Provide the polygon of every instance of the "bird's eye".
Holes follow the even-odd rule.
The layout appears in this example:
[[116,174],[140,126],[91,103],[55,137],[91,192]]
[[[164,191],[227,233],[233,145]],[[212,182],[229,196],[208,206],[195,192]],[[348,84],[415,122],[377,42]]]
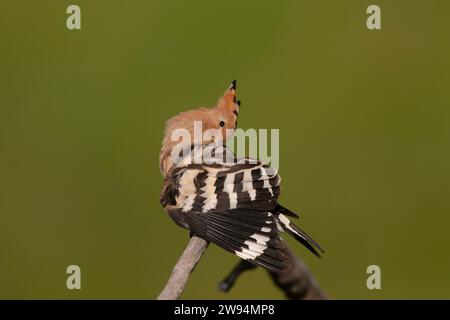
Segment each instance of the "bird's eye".
[[226,124],[225,123],[224,121],[220,121],[219,125],[222,127]]

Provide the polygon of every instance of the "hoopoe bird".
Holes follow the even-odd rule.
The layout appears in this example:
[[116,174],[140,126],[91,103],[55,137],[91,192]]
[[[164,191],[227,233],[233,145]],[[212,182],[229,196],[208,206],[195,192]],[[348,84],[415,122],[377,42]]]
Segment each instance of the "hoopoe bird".
[[[160,156],[160,169],[164,179],[160,202],[166,211],[176,224],[187,229],[194,235],[213,243],[245,260],[274,272],[281,272],[286,269],[290,258],[286,251],[286,243],[280,233],[285,232],[292,236],[318,257],[325,251],[309,236],[292,222],[288,217],[298,218],[297,214],[277,203],[280,192],[280,178],[276,170],[255,159],[245,158],[236,158],[225,143],[236,128],[241,103],[236,98],[236,79],[219,100],[216,106],[209,108],[201,108],[180,113],[167,121]],[[174,139],[174,133],[180,130],[191,135],[195,135],[195,122],[202,124],[202,134],[208,130],[214,130],[220,134],[211,137],[203,136],[195,142],[180,143],[179,139]],[[181,151],[174,150],[179,145],[184,146]]]

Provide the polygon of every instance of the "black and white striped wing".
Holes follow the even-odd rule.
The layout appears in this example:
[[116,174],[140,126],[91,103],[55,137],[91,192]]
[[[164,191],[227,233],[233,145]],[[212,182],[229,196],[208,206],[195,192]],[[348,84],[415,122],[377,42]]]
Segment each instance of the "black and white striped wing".
[[191,231],[198,236],[215,244],[247,261],[252,262],[267,269],[275,272],[279,272],[285,269],[289,261],[289,257],[285,252],[286,244],[281,239],[278,233],[276,222],[272,213],[255,210],[232,209],[221,212],[215,211],[211,211],[207,213],[193,212],[186,216],[187,222]]
[[260,163],[253,164],[243,163],[227,167],[221,166],[192,165],[185,168],[183,173],[178,175],[177,183],[179,194],[177,198],[179,212],[175,215],[181,218],[192,232],[205,239],[212,242],[244,259],[255,263],[273,271],[282,271],[286,265],[288,257],[284,252],[285,244],[280,238],[276,218],[272,212],[277,205],[277,200],[280,193],[280,178],[275,170]]
[[182,211],[186,212],[191,211],[200,211],[205,213],[212,210],[223,211],[230,209],[252,209],[265,211],[269,211],[276,207],[277,202],[280,192],[280,178],[275,170],[260,163],[256,164],[237,164],[231,167],[200,166],[200,168],[192,167],[187,167],[185,173],[180,176],[177,184],[179,187],[180,195],[179,199],[183,202]]

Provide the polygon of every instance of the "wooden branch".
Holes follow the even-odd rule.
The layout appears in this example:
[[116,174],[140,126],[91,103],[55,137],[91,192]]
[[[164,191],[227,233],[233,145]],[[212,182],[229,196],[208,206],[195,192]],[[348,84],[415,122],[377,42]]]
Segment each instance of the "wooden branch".
[[184,290],[186,284],[190,275],[208,246],[208,242],[195,236],[192,236],[187,246],[176,264],[166,285],[158,297],[157,300],[172,300],[179,299]]
[[226,292],[228,292],[234,285],[239,276],[244,272],[248,270],[252,270],[256,268],[257,268],[257,266],[245,260],[240,260],[240,261],[227,276],[225,279],[220,282],[218,287],[219,291]]
[[[289,247],[286,252],[291,256],[291,262],[286,270],[281,273],[268,272],[276,286],[282,290],[287,298],[291,299],[314,300],[320,300],[327,299],[326,295],[319,286],[317,282],[306,266],[293,252]],[[208,242],[195,236],[192,236],[187,246],[173,269],[172,273],[166,285],[158,297],[157,300],[172,300],[179,299],[184,290],[186,284],[190,275],[208,246]],[[240,275],[245,271],[254,269],[256,266],[242,259],[228,276],[219,284],[219,290],[226,292],[230,290]]]
[[[286,297],[290,299],[307,300],[323,300],[328,298],[319,286],[317,282],[306,266],[292,251],[288,246],[287,252],[291,257],[291,262],[283,273],[277,273],[268,271],[275,285],[283,291]],[[227,277],[223,281],[219,283],[219,291],[228,292],[234,285],[240,275],[244,272],[256,268],[256,266],[245,260],[241,260],[233,269]]]
[[294,254],[292,250],[288,247],[287,250],[292,259],[288,267],[284,272],[280,273],[269,272],[270,275],[273,281],[284,293],[287,298],[300,300],[324,300],[328,298],[319,286],[316,280],[302,261]]

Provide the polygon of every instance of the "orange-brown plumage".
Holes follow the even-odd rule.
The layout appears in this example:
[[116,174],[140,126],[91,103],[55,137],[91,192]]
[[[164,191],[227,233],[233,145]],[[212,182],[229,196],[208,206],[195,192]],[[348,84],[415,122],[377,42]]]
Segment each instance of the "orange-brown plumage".
[[[236,128],[238,115],[240,106],[240,102],[236,100],[236,81],[233,81],[232,85],[227,89],[222,97],[220,97],[216,105],[212,107],[203,107],[183,112],[169,119],[166,123],[160,156],[160,169],[163,176],[169,171],[173,164],[172,160],[170,156],[172,150],[180,141],[174,141],[172,134],[176,129],[186,129],[189,133],[191,137],[194,137],[194,121],[201,121],[203,132],[212,129],[220,130],[221,134],[222,140],[228,139],[231,132]],[[203,137],[201,143],[206,144],[211,143],[214,137]]]

